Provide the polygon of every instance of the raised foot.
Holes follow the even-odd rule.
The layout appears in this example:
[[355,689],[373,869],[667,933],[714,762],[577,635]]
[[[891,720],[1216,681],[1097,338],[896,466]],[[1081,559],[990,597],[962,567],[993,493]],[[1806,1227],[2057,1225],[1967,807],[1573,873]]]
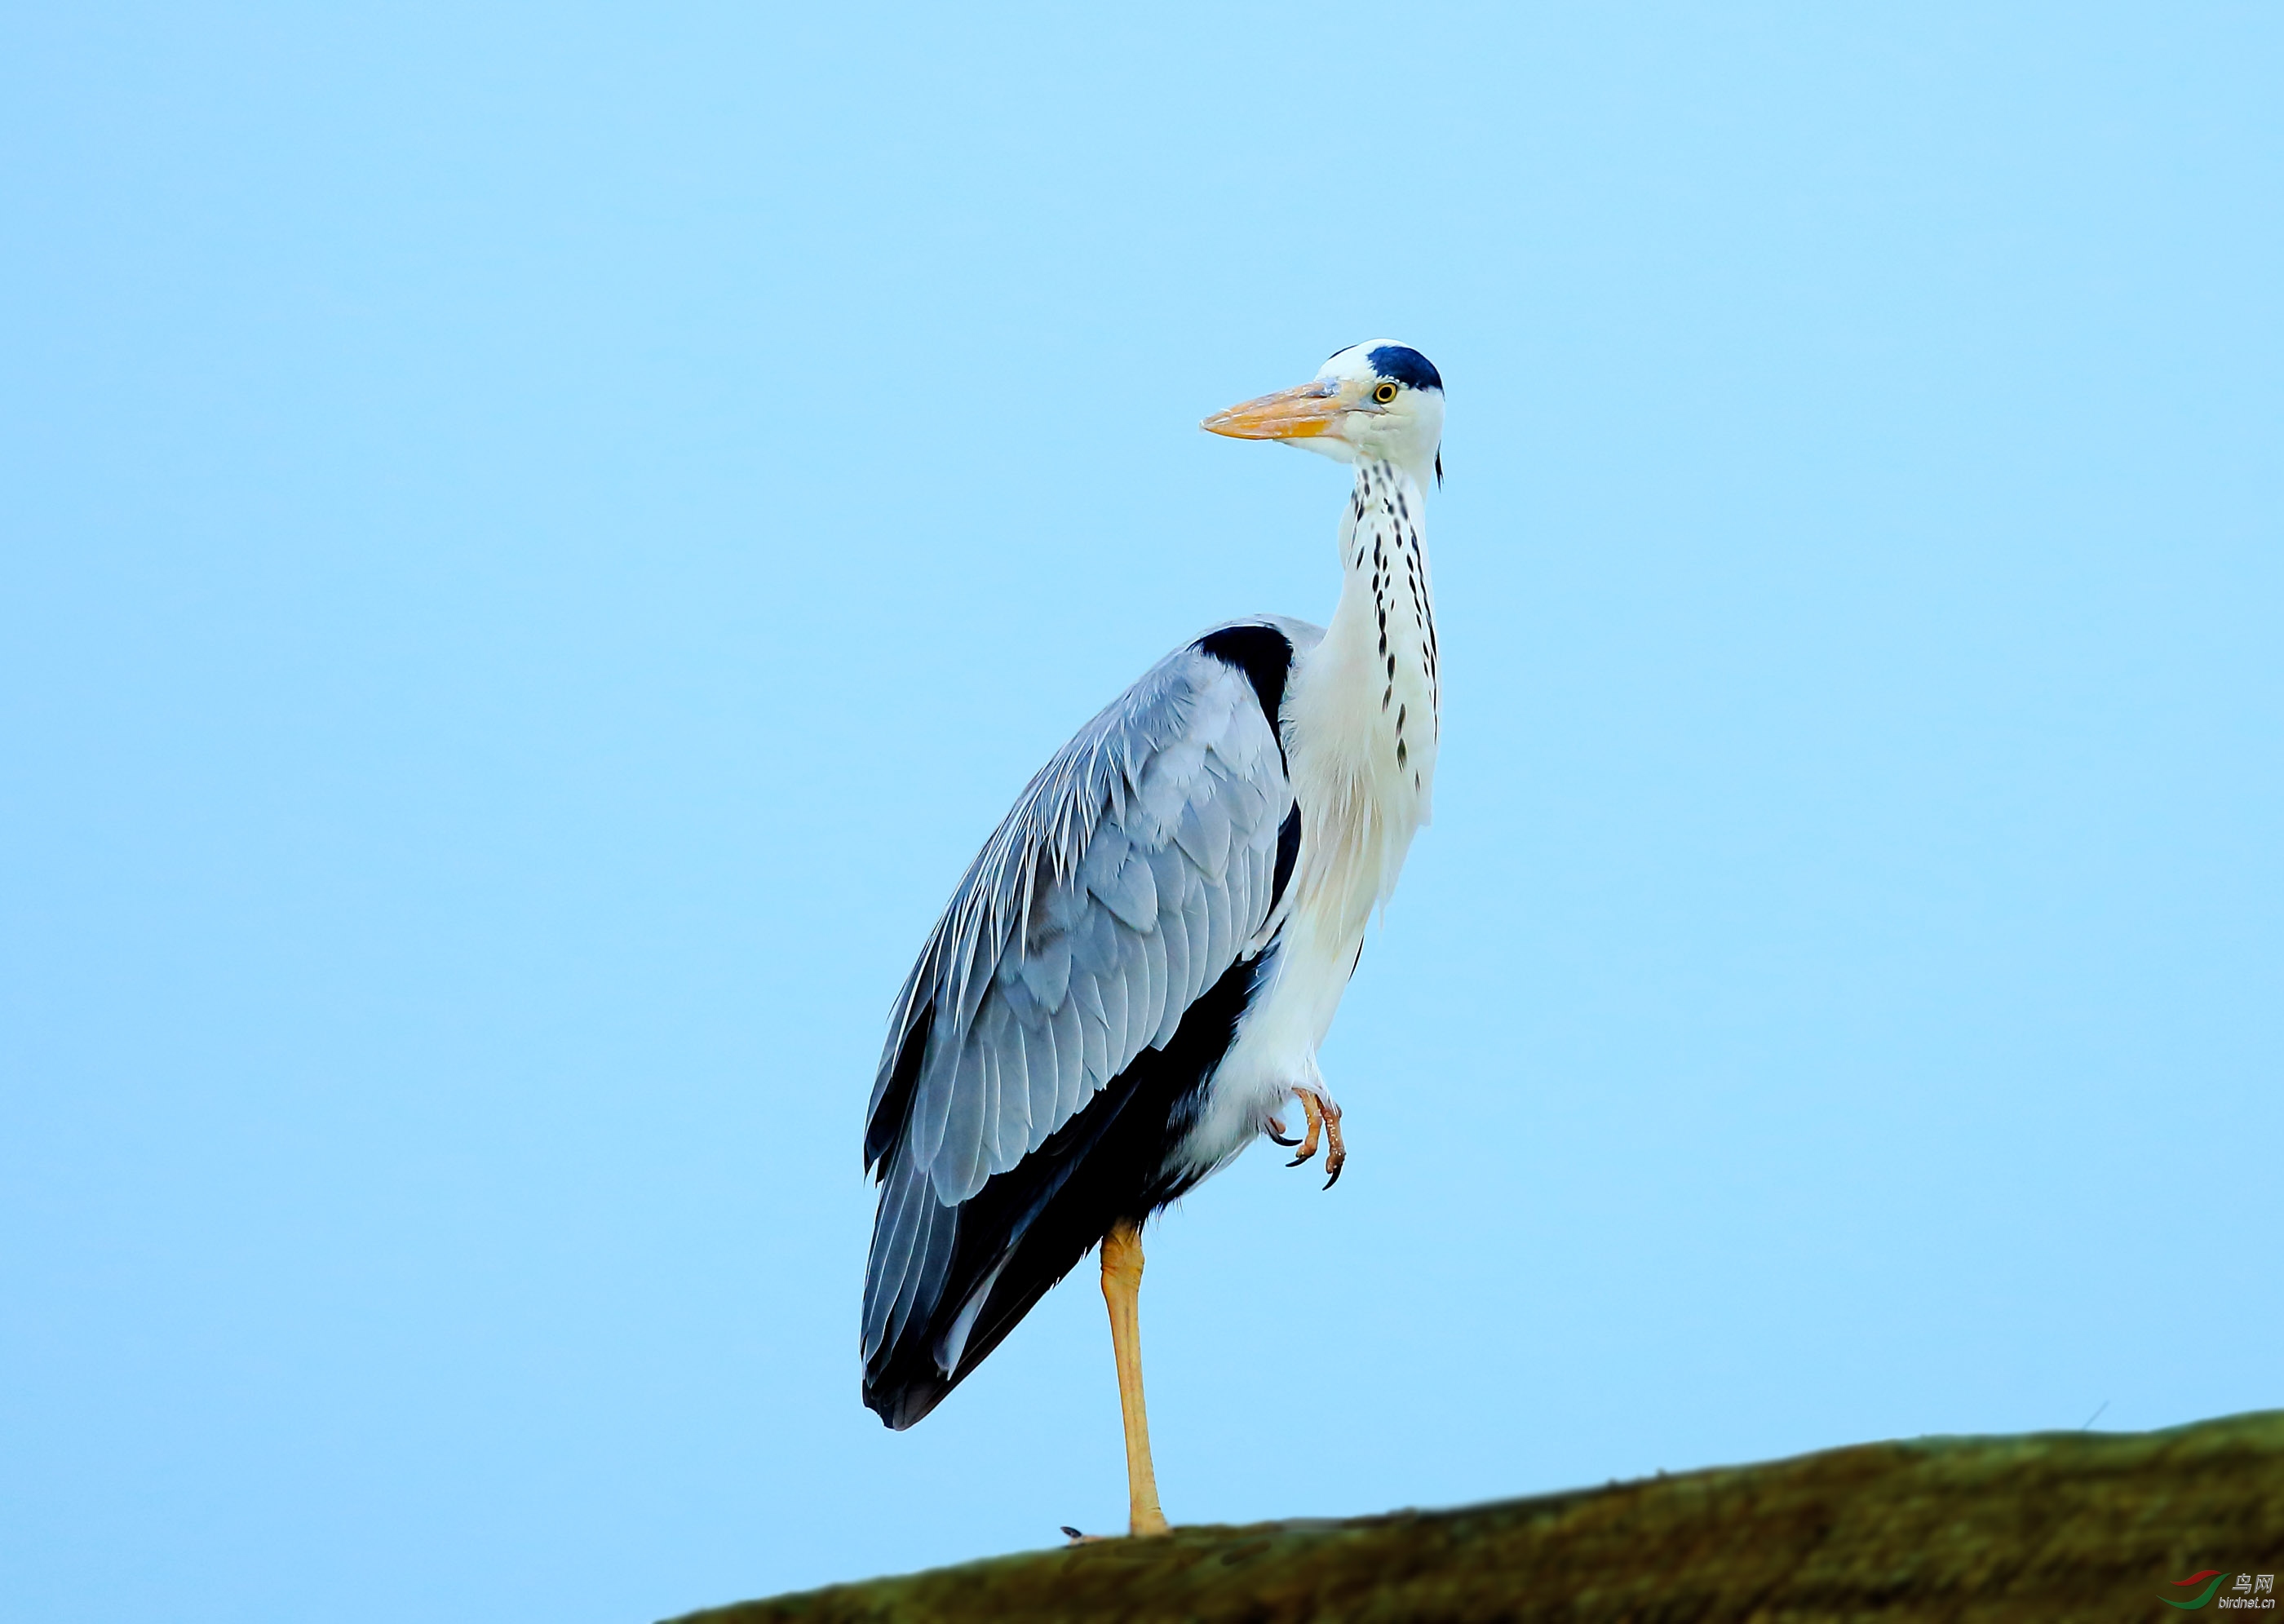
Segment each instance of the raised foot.
[[[1311,1088],[1296,1086],[1293,1092],[1301,1104],[1307,1118],[1306,1130],[1295,1156],[1287,1166],[1297,1167],[1316,1155],[1321,1133],[1326,1146],[1326,1190],[1336,1183],[1345,1164],[1345,1149],[1341,1127],[1341,1109],[1328,1097]],[[1270,1136],[1277,1143],[1289,1146],[1295,1142],[1280,1136],[1281,1123],[1271,1120]]]

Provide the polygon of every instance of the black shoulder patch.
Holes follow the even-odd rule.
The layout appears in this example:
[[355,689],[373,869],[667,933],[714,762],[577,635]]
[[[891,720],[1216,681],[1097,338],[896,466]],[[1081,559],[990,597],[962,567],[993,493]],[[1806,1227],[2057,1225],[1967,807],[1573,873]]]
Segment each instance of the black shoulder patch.
[[1282,700],[1290,670],[1293,651],[1289,638],[1272,626],[1253,623],[1222,628],[1203,636],[1192,646],[1217,658],[1245,674],[1251,684],[1282,752],[1280,716]]
[[1443,386],[1436,368],[1420,353],[1407,347],[1394,345],[1383,345],[1370,351],[1368,357],[1379,376],[1414,388],[1431,388],[1441,392]]

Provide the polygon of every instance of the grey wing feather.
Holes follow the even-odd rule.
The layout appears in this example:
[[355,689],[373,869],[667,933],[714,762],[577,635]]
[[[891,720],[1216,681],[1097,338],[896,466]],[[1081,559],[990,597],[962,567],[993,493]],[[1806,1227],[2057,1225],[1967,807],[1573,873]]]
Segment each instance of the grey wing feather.
[[[1096,717],[1037,774],[968,870],[925,946],[896,1004],[868,1113],[867,1161],[884,1179],[866,1288],[863,1340],[867,1359],[909,1319],[931,1314],[950,1263],[957,1207],[1043,1144],[1147,1048],[1169,1041],[1185,1008],[1253,943],[1270,913],[1277,837],[1293,800],[1279,741],[1245,673],[1191,644],[1167,657]],[[1299,651],[1315,644],[1318,629],[1283,619],[1273,622]]]
[[956,1206],[1039,1144],[1146,1047],[1169,1038],[1184,1008],[1225,970],[1268,915],[1267,863],[1241,861],[1248,849],[1269,854],[1292,798],[1277,739],[1244,674],[1191,645],[1166,658],[1081,731],[1034,779],[969,870],[926,945],[898,1001],[871,1103],[877,1118],[922,1011],[935,1012],[892,1146],[870,1140],[875,1164],[895,1148],[910,1166],[925,1167],[939,1201]]

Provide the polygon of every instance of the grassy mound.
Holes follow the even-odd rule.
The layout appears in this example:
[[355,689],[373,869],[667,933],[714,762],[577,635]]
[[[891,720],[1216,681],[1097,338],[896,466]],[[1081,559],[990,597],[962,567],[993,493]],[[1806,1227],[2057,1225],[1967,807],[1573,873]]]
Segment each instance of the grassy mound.
[[1185,1527],[1162,1540],[1114,1541],[811,1591],[693,1614],[685,1624],[945,1624],[971,1620],[1368,1620],[1395,1624],[1451,1620],[2153,1620],[2181,1616],[2159,1598],[2196,1597],[2167,1582],[2210,1568],[2227,1574],[2204,1612],[2218,1613],[2238,1571],[2284,1572],[2284,1411],[2268,1411],[2142,1434],[2054,1433],[1885,1443],[1452,1511],[1408,1511],[1349,1520]]

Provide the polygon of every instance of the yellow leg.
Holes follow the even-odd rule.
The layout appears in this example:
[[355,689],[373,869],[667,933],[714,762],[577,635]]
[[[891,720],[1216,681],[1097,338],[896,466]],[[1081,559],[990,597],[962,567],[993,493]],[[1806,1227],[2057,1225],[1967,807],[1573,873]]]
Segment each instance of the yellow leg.
[[1145,1262],[1138,1227],[1121,1220],[1106,1237],[1101,1246],[1103,1289],[1110,1317],[1121,1400],[1130,1488],[1130,1534],[1139,1536],[1166,1534],[1169,1527],[1160,1507],[1148,1440],[1138,1336],[1138,1292]]

